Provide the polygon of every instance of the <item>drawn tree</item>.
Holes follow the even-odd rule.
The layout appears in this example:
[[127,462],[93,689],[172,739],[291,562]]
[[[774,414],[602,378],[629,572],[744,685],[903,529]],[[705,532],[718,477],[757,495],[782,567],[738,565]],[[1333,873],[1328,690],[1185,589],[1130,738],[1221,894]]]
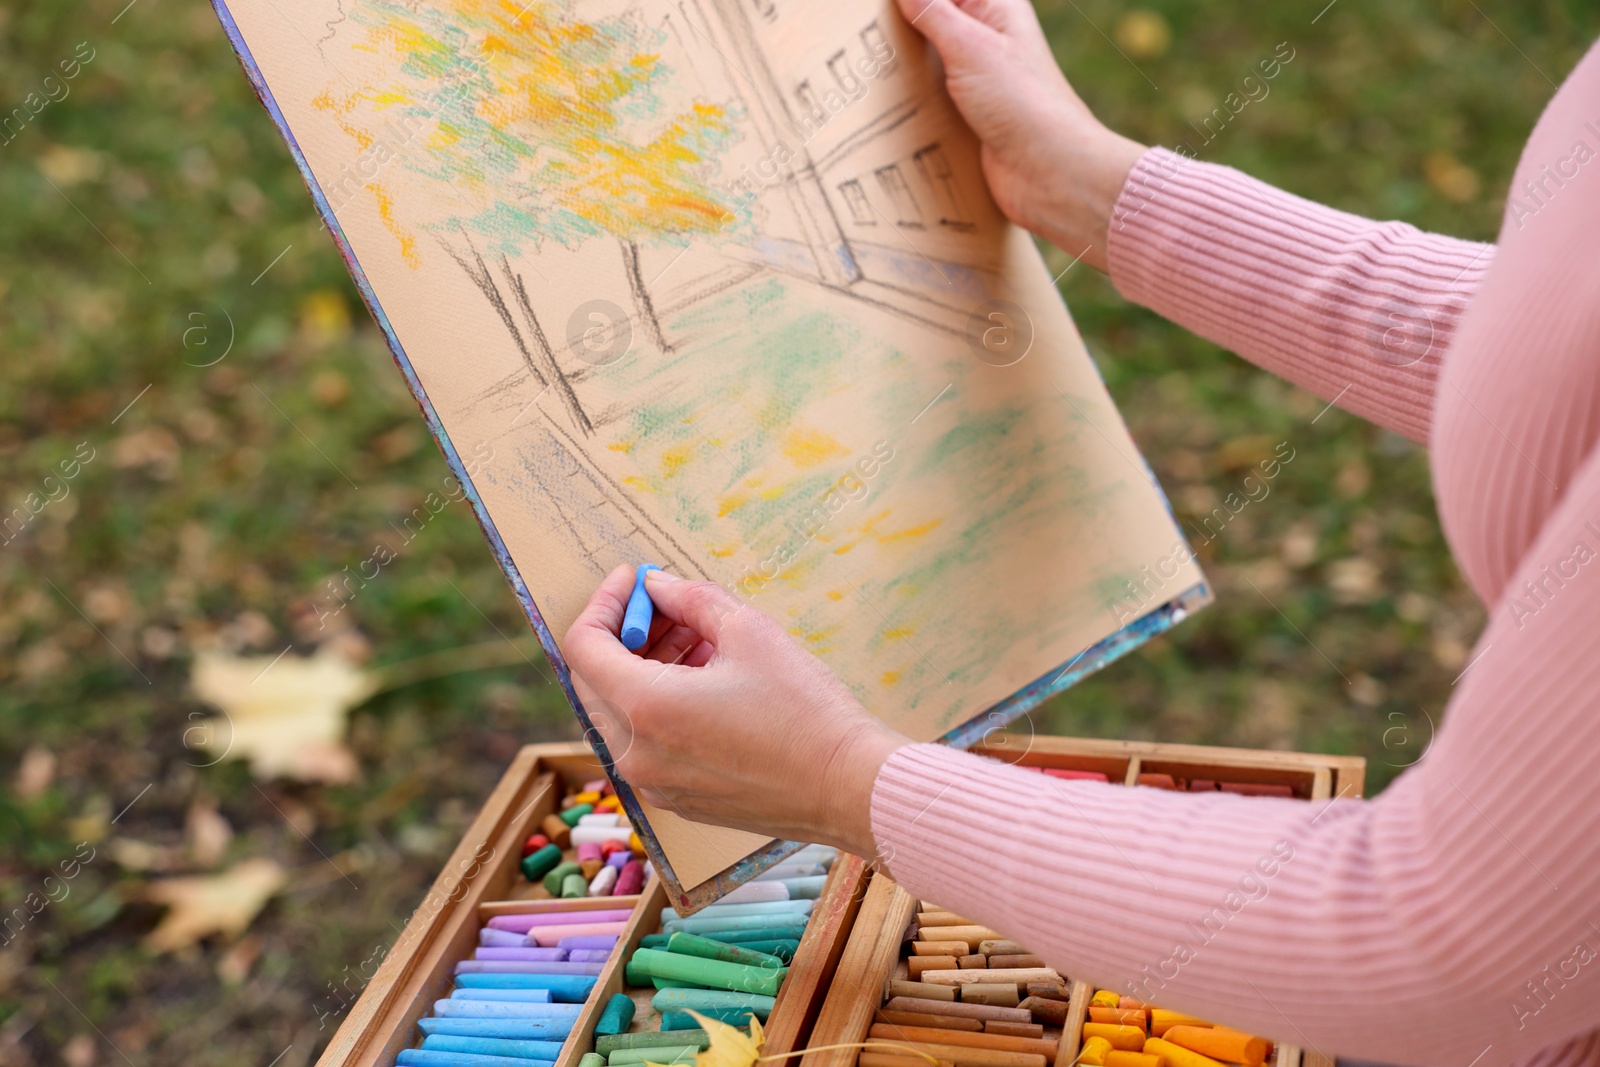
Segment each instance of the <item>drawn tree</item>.
[[[335,116],[363,150],[384,146],[378,132],[361,122],[423,124],[422,131],[379,158],[436,181],[463,209],[425,227],[485,294],[542,384],[556,388],[581,433],[594,429],[562,371],[513,260],[549,240],[574,249],[594,237],[609,236],[618,243],[637,316],[660,351],[670,351],[640,271],[640,243],[667,236],[718,232],[736,219],[737,210],[721,202],[708,177],[714,155],[734,137],[723,107],[698,101],[673,111],[662,98],[670,72],[658,57],[665,33],[648,25],[639,11],[592,22],[573,17],[574,0],[453,0],[430,7],[412,0],[363,0],[348,16],[366,31],[360,48],[379,54],[392,78],[341,97],[327,89],[315,103]],[[398,218],[381,179],[366,183],[408,262],[417,264],[415,237]]]

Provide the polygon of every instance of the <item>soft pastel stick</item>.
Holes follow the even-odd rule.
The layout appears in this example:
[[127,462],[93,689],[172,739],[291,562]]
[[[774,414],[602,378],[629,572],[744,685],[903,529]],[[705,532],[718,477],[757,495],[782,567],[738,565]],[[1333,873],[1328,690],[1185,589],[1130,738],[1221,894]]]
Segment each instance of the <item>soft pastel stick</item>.
[[725,905],[779,901],[790,899],[787,887],[782,882],[771,881],[767,882],[751,882],[738,886],[720,899],[719,903]]
[[560,941],[559,947],[568,950],[604,950],[608,951],[614,948],[621,937],[617,934],[608,934],[600,935],[592,934],[563,937]]
[[[718,1021],[743,1028],[748,1028],[750,1018],[753,1013],[750,1009],[707,1009],[698,1009],[700,1014]],[[673,1031],[696,1030],[700,1028],[700,1023],[686,1011],[670,1010],[661,1013],[661,1031]]]
[[587,888],[587,895],[591,897],[606,896],[611,895],[619,876],[619,867],[603,866],[594,875]]
[[819,898],[823,890],[827,880],[826,876],[807,877],[784,879],[783,883],[789,891],[791,898],[815,900]]
[[610,857],[605,861],[606,865],[619,871],[628,863],[633,861],[633,856],[631,852],[626,850],[620,850],[612,853]]
[[805,932],[805,926],[801,924],[787,924],[780,926],[776,926],[758,929],[721,931],[700,934],[725,943],[740,944],[753,941],[776,940],[799,940]]
[[627,843],[633,835],[631,825],[624,824],[616,826],[580,825],[573,828],[570,834],[572,845],[577,845],[590,842],[602,843],[608,840]]
[[535,927],[530,930],[528,936],[539,945],[551,947],[581,948],[604,947],[594,944],[563,944],[573,938],[601,936],[621,936],[625,927],[625,922],[619,921],[610,923],[598,923],[557,927]]
[[602,813],[594,812],[581,816],[578,820],[577,826],[591,826],[614,827],[620,823],[622,817],[619,813],[613,812]]
[[481,973],[597,976],[603,968],[603,964],[566,962],[479,960],[464,960],[456,963],[454,973],[458,975]]
[[[532,1067],[547,1061],[535,1061],[519,1058],[415,1049],[404,1049],[399,1053],[395,1062],[400,1067]],[[548,1061],[548,1067],[553,1067],[553,1061]]]
[[648,572],[662,569],[654,564],[640,564],[636,571],[635,583],[627,605],[621,630],[621,640],[625,648],[635,652],[642,649],[647,642],[653,618],[654,606],[645,588],[645,579]]
[[775,1003],[775,997],[766,995],[717,990],[683,988],[658,991],[651,999],[651,1005],[658,1012],[665,1013],[671,1011],[697,1011],[708,1014],[714,1011],[737,1010],[754,1014],[762,1021],[766,1021]]
[[525,934],[535,927],[588,924],[607,922],[625,922],[631,915],[631,909],[572,909],[562,911],[496,916],[490,918],[486,924],[489,928]]
[[452,1018],[422,1017],[416,1023],[424,1034],[493,1037],[520,1039],[564,1040],[575,1024],[576,1019],[540,1018],[506,1019],[478,1018]]
[[[525,934],[502,930],[490,927],[485,927],[479,930],[479,945],[486,947],[529,947]],[[561,957],[553,956],[550,959],[556,959]]]
[[434,1015],[445,1017],[499,1018],[543,1018],[564,1020],[570,1024],[575,1022],[583,1005],[567,1004],[538,1003],[482,1002],[466,1000],[440,999],[434,1002]]
[[755,882],[780,880],[789,878],[822,875],[826,873],[821,864],[812,861],[794,862],[791,856],[790,860],[777,864],[756,876]]
[[527,947],[525,943],[520,947],[507,947],[487,946],[479,947],[474,954],[474,959],[485,960],[508,960],[554,962],[561,962],[566,949],[558,948]]
[[771,913],[743,916],[730,916],[725,918],[693,916],[663,922],[663,932],[671,933],[681,931],[713,936],[720,932],[766,928],[805,922],[806,916],[796,913],[782,914]]
[[451,999],[466,1000],[489,1000],[522,1003],[539,1003],[548,1004],[554,1002],[552,991],[546,988],[508,989],[486,989],[458,988],[451,993]]
[[629,960],[636,969],[650,977],[690,983],[716,989],[775,995],[786,973],[783,967],[758,967],[652,949],[638,949]]
[[685,1065],[694,1064],[699,1050],[693,1045],[675,1047],[663,1047],[636,1049],[619,1049],[607,1055],[607,1067],[630,1067],[647,1063],[665,1065]]
[[562,1043],[549,1041],[432,1035],[425,1038],[421,1048],[426,1050],[519,1058],[525,1060],[539,1060],[553,1063],[559,1056]]
[[597,976],[510,974],[461,974],[455,978],[456,993],[465,990],[500,990],[505,991],[542,990],[549,991],[552,1002],[569,1003],[583,1003],[598,982]]

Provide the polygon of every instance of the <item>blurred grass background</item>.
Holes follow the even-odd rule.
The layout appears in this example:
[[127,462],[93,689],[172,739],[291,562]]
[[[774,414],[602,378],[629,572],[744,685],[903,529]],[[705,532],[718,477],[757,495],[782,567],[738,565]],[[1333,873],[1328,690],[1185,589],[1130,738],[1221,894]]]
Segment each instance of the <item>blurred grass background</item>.
[[[362,780],[342,787],[256,784],[238,762],[209,766],[183,743],[204,712],[187,687],[195,649],[309,653],[318,637],[312,598],[447,475],[275,132],[255,100],[208,6],[191,0],[104,1],[0,8],[0,109],[16,107],[85,42],[94,58],[0,153],[0,501],[9,511],[86,441],[95,456],[20,537],[0,546],[0,914],[10,916],[84,840],[97,849],[65,897],[0,936],[0,1064],[310,1064],[360,987],[361,964],[391,941],[514,750],[525,741],[576,737],[562,694],[531,664],[429,680],[379,696],[351,718]],[[1039,731],[1364,753],[1378,788],[1422,752],[1483,617],[1440,538],[1423,451],[1265,375],[1119,298],[1106,280],[1080,265],[1063,277],[1062,289],[1137,437],[1185,521],[1208,514],[1279,441],[1295,450],[1265,499],[1251,503],[1201,550],[1220,600],[1200,616],[1032,716]],[[1545,102],[1600,28],[1600,12],[1579,0],[1197,2],[1040,0],[1040,14],[1070,76],[1102,117],[1134,138],[1174,144],[1285,41],[1295,59],[1200,155],[1342,208],[1475,239],[1492,239],[1518,149]],[[345,611],[331,641],[383,664],[527,629],[466,507],[452,504]],[[139,892],[152,874],[194,872],[260,854],[291,868],[291,882],[244,935],[156,958],[139,945],[160,914]],[[209,827],[208,864],[196,866],[195,826]],[[1071,255],[1046,250],[1057,271]]]

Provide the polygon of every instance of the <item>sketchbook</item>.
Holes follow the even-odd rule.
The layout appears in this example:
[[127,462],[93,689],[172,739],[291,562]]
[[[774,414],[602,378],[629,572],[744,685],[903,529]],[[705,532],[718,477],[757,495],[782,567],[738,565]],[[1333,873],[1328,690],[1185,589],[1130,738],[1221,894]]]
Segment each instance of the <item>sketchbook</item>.
[[[1094,367],[1030,237],[1006,223],[986,192],[975,142],[944,93],[937,58],[885,0],[213,0],[247,74],[288,144],[315,202],[601,759],[613,762],[571,686],[560,639],[603,575],[619,563],[653,562],[684,576],[718,581],[775,618],[842,677],[868,708],[913,738],[967,746],[1187,615],[1210,598],[1202,573]],[[644,804],[618,781],[627,812],[679,908],[703,906],[797,847],[692,821]]]

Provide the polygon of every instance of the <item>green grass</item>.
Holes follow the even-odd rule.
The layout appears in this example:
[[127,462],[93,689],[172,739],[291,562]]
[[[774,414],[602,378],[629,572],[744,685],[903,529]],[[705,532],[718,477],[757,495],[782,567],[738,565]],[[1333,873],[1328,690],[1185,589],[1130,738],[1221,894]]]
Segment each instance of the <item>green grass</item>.
[[[9,778],[33,744],[56,754],[57,774],[40,795],[0,794],[0,911],[18,907],[85,836],[98,838],[96,859],[0,953],[0,1063],[311,1063],[343,1015],[333,991],[394,935],[518,744],[576,735],[559,692],[534,667],[502,668],[420,684],[381,696],[352,718],[364,779],[340,788],[255,784],[237,763],[204,768],[182,742],[201,708],[186,690],[190,655],[210,643],[271,653],[318,639],[312,606],[328,577],[370,555],[376,537],[447,475],[301,184],[205,4],[157,0],[111,1],[0,10],[0,108],[18,105],[84,40],[95,50],[66,95],[0,149],[0,486],[9,509],[87,441],[96,456],[14,544],[0,545],[0,767]],[[1203,615],[1033,714],[1040,731],[1365,753],[1380,786],[1424,744],[1483,615],[1450,561],[1434,515],[1424,452],[1337,411],[1315,419],[1323,404],[1120,299],[1104,278],[1078,266],[1061,283],[1076,318],[1151,462],[1186,519],[1240,486],[1248,462],[1280,440],[1296,450],[1266,499],[1248,506],[1203,553],[1220,600]],[[1547,98],[1600,28],[1600,14],[1578,0],[1337,3],[1312,25],[1325,0],[1273,5],[1150,0],[1174,31],[1169,49],[1130,61],[1109,44],[1126,9],[1110,0],[1041,0],[1041,15],[1075,84],[1112,124],[1145,141],[1172,143],[1284,40],[1296,50],[1266,99],[1250,105],[1202,154],[1326,203],[1472,238],[1492,239],[1518,148]],[[370,647],[379,663],[480,641],[524,630],[520,614],[465,507],[450,506],[345,611],[343,641]],[[215,802],[235,831],[226,859],[268,854],[294,872],[241,945],[213,944],[158,961],[138,945],[158,916],[135,892],[146,876],[113,860],[111,840],[180,845],[190,807]]]

